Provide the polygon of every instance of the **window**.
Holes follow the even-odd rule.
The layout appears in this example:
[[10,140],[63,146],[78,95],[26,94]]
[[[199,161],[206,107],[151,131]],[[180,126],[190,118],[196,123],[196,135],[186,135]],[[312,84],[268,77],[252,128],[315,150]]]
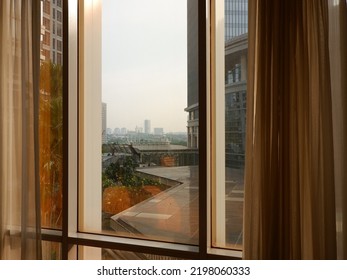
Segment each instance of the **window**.
[[62,41],[58,40],[57,41],[57,49],[58,51],[62,51]]
[[[214,47],[216,51],[215,57],[212,61],[212,71],[216,74],[212,86],[212,94],[215,98],[212,102],[212,115],[215,120],[215,126],[212,126],[212,133],[215,137],[212,156],[216,164],[214,173],[216,179],[212,188],[212,239],[212,247],[217,248],[226,248],[242,250],[244,179],[245,144],[246,134],[246,104],[245,99],[247,84],[247,58],[248,40],[247,29],[239,23],[247,22],[247,1],[221,0],[216,2],[216,8],[212,25],[215,32],[215,38]],[[224,25],[216,24],[224,21]]]
[[62,25],[61,24],[57,24],[57,34],[58,36],[62,36]]
[[43,12],[47,14],[48,15],[50,15],[50,2],[48,1],[43,1]]
[[[80,186],[84,193],[90,193],[91,200],[87,205],[95,204],[95,197],[103,198],[101,205],[94,208],[94,213],[86,216],[80,223],[80,230],[86,232],[102,232],[106,234],[139,238],[192,245],[199,245],[198,203],[199,199],[199,152],[197,148],[198,134],[197,128],[193,133],[195,147],[188,148],[187,121],[187,113],[184,109],[191,106],[187,101],[187,94],[194,95],[193,100],[198,101],[197,90],[187,92],[187,60],[192,59],[192,65],[198,65],[194,58],[187,57],[187,16],[187,1],[167,0],[161,2],[145,1],[125,2],[109,0],[103,1],[102,14],[102,73],[100,87],[103,93],[97,98],[100,105],[96,107],[97,97],[96,78],[93,82],[95,101],[84,111],[88,113],[79,117],[87,122],[99,120],[99,133],[96,125],[83,129],[93,131],[95,138],[92,143],[85,139],[83,145],[87,151],[100,151],[101,146],[103,154],[94,154],[95,159],[99,156],[102,169],[99,174],[85,174]],[[118,127],[126,127],[127,131],[126,135],[113,135],[113,130]],[[89,185],[89,175],[103,180]],[[162,128],[164,134],[158,135],[154,133],[153,126]],[[84,162],[84,169],[99,163],[93,162]],[[140,21],[142,25],[141,36],[136,35]],[[196,42],[188,45],[192,47],[191,52],[196,52]],[[87,86],[85,86],[84,99],[89,98]],[[80,213],[92,210],[81,207]],[[99,33],[97,38],[91,37],[94,42],[99,39]],[[85,56],[83,60],[88,61],[90,57]],[[162,22],[161,26],[156,25],[158,21]],[[199,124],[195,118],[195,127]],[[92,214],[94,219],[88,220]],[[96,146],[99,140],[100,147]],[[99,190],[95,190],[98,184]]]
[[[43,13],[41,23],[45,28],[41,29],[43,33],[41,37],[40,77],[39,118],[40,166],[41,206],[41,223],[43,228],[43,232],[62,229],[63,217],[62,203],[63,167],[64,166],[63,159],[63,70],[61,58],[61,54],[56,54],[56,39],[54,35],[49,32],[50,21],[55,28],[54,13],[53,14],[47,13]],[[45,259],[61,259],[62,246],[60,242],[43,241],[43,255]],[[45,8],[51,3],[47,0],[42,3]]]
[[[224,212],[221,219],[214,215],[225,211],[209,205],[210,197],[217,191],[222,194],[221,201],[225,210],[228,199],[224,191],[228,188],[225,177],[218,181],[217,176],[209,174],[213,166],[209,165],[210,151],[208,136],[209,112],[206,79],[206,31],[205,27],[206,3],[202,1],[163,1],[175,5],[179,2],[182,6],[169,18],[167,9],[169,5],[162,4],[162,12],[152,16],[164,22],[160,25],[142,21],[141,36],[136,32],[145,14],[155,7],[151,0],[138,2],[145,7],[137,10],[127,2],[128,10],[113,18],[119,22],[102,38],[101,20],[113,20],[105,16],[106,12],[116,13],[117,9],[102,9],[100,1],[79,1],[79,24],[77,24],[77,1],[69,1],[69,31],[57,23],[57,35],[69,36],[69,84],[66,83],[66,64],[63,72],[65,107],[65,113],[69,112],[67,126],[62,126],[65,146],[62,168],[64,173],[62,217],[67,223],[62,225],[62,258],[68,258],[70,245],[85,244],[71,249],[78,250],[78,258],[102,258],[104,252],[100,248],[116,249],[120,245],[124,251],[132,252],[145,251],[150,255],[166,255],[185,258],[202,258],[212,254],[223,254],[232,258],[242,256],[239,251],[217,249],[226,247],[239,248],[238,233],[220,232],[223,228],[229,230],[228,213]],[[184,91],[182,105],[172,114],[169,110],[178,97],[178,92],[171,98],[169,90]],[[241,89],[230,94],[239,94],[236,103],[223,106],[219,117],[226,118],[227,107],[241,106]],[[121,38],[117,26],[121,26],[128,19],[127,27],[133,24],[135,29]],[[177,16],[182,15],[181,30],[169,30],[164,23],[168,19],[177,26]],[[242,67],[235,64],[232,78],[242,84]],[[111,111],[121,111],[124,106],[129,113],[115,118],[116,124],[111,123]],[[111,80],[107,80],[100,74],[117,68],[117,63],[122,66],[118,73],[111,75]],[[101,92],[101,81],[105,90],[106,83],[117,82],[108,96]],[[224,91],[229,85],[224,80],[230,68],[225,68],[219,77]],[[123,102],[127,87],[134,90],[135,94],[131,101]],[[226,170],[228,145],[220,146],[224,160],[222,169]],[[137,102],[144,96],[151,96],[156,89],[162,96],[147,98],[153,103]],[[176,130],[173,123],[160,123],[166,119],[165,113],[169,115],[168,120],[181,121]],[[232,130],[238,129],[242,121],[231,118]],[[231,143],[231,153],[240,145],[238,136],[233,136],[236,140]],[[102,47],[110,47],[114,56],[104,57],[106,52]],[[152,107],[163,95],[167,100],[160,106]],[[129,180],[140,180],[140,186],[127,186]],[[125,202],[117,211],[114,197]],[[61,55],[53,53],[53,61],[60,65]],[[152,59],[140,69],[140,60],[148,57]],[[165,197],[168,201],[165,208],[160,209],[159,204]],[[161,118],[148,116],[152,111],[160,112]],[[125,2],[112,0],[102,2],[121,5]],[[225,43],[223,34],[221,54],[224,60]],[[222,190],[217,190],[214,185],[224,182]],[[133,117],[137,122],[130,124],[123,123]],[[145,45],[146,36],[150,37],[152,45]],[[146,81],[151,81],[152,88],[145,89]],[[101,46],[103,38],[110,41],[107,45]],[[108,251],[107,259],[114,257],[113,252]],[[142,189],[146,191],[146,197],[140,198]],[[108,202],[115,208],[106,211]],[[146,55],[137,56],[139,51],[146,51]],[[63,23],[68,21],[63,9]],[[213,183],[211,192],[208,188],[210,179]],[[178,48],[183,48],[184,55],[180,56]],[[140,114],[141,106],[149,108]],[[175,45],[180,40],[187,40],[181,45]],[[163,60],[154,64],[156,56]],[[176,218],[170,225],[170,220],[175,214]],[[143,188],[150,183],[154,188]],[[111,43],[113,39],[116,43],[113,49]],[[214,156],[219,151],[212,148]],[[135,84],[140,84],[143,88],[136,88]],[[106,65],[101,64],[103,60],[108,60]],[[80,40],[77,45],[77,30]],[[60,40],[56,40],[59,51]],[[113,108],[113,102],[120,107]],[[106,155],[103,159],[100,149]],[[131,188],[136,191],[132,197]],[[232,195],[238,193],[232,188]],[[105,13],[101,19],[101,10]],[[165,33],[170,35],[166,40]],[[111,102],[111,97],[117,97]],[[152,34],[156,30],[160,33]],[[119,192],[125,190],[124,195]]]
[[62,22],[62,15],[61,11],[57,10],[57,20],[60,22]]

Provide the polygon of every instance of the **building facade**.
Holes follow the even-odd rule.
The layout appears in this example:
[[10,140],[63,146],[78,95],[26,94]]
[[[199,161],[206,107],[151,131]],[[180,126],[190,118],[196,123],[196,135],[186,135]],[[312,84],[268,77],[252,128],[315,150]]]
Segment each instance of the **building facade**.
[[225,40],[226,42],[231,39],[247,33],[248,33],[248,0],[225,0]]
[[187,3],[187,69],[187,106],[184,110],[188,113],[187,130],[187,134],[188,138],[187,143],[187,147],[193,149],[198,149],[199,129],[199,107],[198,78],[198,0],[188,0]]
[[[225,137],[226,167],[240,168],[244,167],[245,148],[246,114],[247,71],[248,27],[248,0],[225,0],[225,71]],[[188,59],[187,71],[188,75],[187,102],[187,108],[184,109],[188,114],[187,128],[188,144],[188,148],[198,148],[199,130],[198,81],[198,25],[197,14],[198,0],[188,0],[187,13],[187,37]]]
[[227,41],[225,45],[225,146],[225,153],[226,167],[237,168],[243,168],[245,160],[246,124],[246,108],[247,86],[247,62],[248,40],[248,34],[244,34]]
[[62,25],[63,19],[63,13],[62,0],[42,0],[41,3],[42,20],[41,37],[41,61],[49,61],[54,64],[62,65],[63,61],[63,29]]

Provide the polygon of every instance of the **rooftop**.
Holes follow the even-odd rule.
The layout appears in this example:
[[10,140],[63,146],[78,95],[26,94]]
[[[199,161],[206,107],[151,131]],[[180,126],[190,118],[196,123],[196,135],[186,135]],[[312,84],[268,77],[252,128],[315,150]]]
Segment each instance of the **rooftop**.
[[[182,166],[180,167],[162,167],[142,168],[137,170],[148,175],[177,182],[177,184],[153,197],[138,204],[122,212],[111,217],[111,227],[119,234],[128,236],[133,235],[138,237],[185,244],[198,244],[198,213],[199,201],[198,166]],[[239,245],[242,244],[242,224],[243,202],[243,174],[242,170],[228,168],[226,174],[226,221],[227,243]]]

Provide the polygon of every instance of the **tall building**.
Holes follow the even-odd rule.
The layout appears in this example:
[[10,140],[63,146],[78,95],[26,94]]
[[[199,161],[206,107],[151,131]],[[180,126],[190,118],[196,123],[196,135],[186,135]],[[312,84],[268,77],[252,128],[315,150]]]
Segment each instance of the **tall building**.
[[187,3],[187,68],[187,87],[187,106],[185,110],[188,114],[187,129],[187,133],[188,139],[187,144],[188,148],[198,148],[199,115],[199,111],[198,76],[198,0],[188,0]]
[[107,143],[107,105],[106,103],[102,103],[102,142],[103,144]]
[[248,40],[247,34],[244,34],[227,41],[225,45],[225,146],[225,158],[227,167],[238,168],[244,167],[245,158],[246,126],[246,110],[247,76],[247,62]]
[[248,33],[248,0],[225,0],[225,41],[227,41],[238,36]]
[[41,0],[42,19],[41,40],[41,61],[49,61],[55,64],[61,65],[63,62],[63,45],[62,41],[63,39],[62,35],[63,30],[62,23],[63,21],[62,0]]
[[145,120],[144,123],[144,133],[146,134],[150,134],[151,132],[151,121],[149,120]]
[[[225,0],[225,95],[225,139],[226,167],[241,168],[244,166],[245,147],[246,121],[247,58],[248,40],[248,0]],[[187,128],[188,144],[188,148],[198,148],[199,115],[198,96],[198,15],[198,0],[188,0],[187,20],[188,64],[188,71],[187,108],[184,109],[188,114]]]

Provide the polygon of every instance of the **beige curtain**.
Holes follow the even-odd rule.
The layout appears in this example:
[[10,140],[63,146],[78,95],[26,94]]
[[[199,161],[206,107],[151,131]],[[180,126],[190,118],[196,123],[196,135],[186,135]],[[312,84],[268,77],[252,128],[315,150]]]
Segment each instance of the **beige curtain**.
[[333,128],[329,50],[329,19],[328,0],[251,0],[249,4],[249,66],[247,108],[247,137],[245,183],[244,246],[244,259],[333,259],[337,258],[336,232]]
[[0,5],[0,99],[0,226],[1,237],[0,242],[0,259],[41,259],[41,253],[39,192],[38,173],[38,133],[37,129],[38,121],[38,89],[40,22],[39,14],[40,10],[40,0],[1,0]]

